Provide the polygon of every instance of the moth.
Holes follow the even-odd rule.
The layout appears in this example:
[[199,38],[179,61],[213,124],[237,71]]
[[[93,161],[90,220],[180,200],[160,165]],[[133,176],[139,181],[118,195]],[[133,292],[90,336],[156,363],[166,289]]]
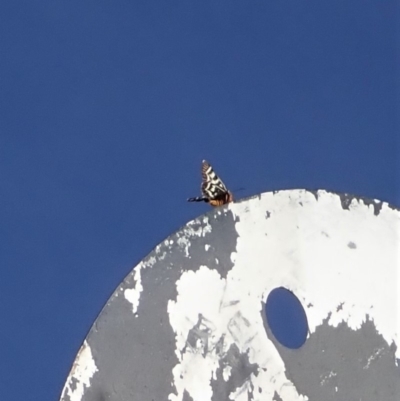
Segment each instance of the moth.
[[186,200],[189,202],[205,202],[209,204],[214,207],[223,205],[228,203],[233,202],[233,196],[231,192],[227,189],[225,185],[215,172],[210,164],[206,160],[202,160],[202,170],[201,168],[202,179],[201,188],[202,196],[189,198]]

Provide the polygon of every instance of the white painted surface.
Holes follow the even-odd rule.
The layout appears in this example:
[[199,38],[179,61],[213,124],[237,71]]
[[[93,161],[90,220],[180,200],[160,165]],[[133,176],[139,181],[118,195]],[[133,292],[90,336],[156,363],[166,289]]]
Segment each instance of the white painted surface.
[[131,288],[125,289],[124,294],[126,300],[132,304],[132,312],[136,315],[139,304],[140,297],[143,290],[143,288],[141,280],[141,274],[142,268],[144,264],[142,261],[141,263],[135,267],[133,279],[135,283],[135,287]]
[[90,386],[92,377],[98,369],[93,358],[91,350],[87,342],[84,341],[75,361],[62,392],[61,399],[63,399],[67,395],[71,401],[81,401],[85,391]]
[[[319,191],[318,199],[311,193],[300,190],[264,194],[259,198],[229,206],[234,215],[240,217],[235,227],[239,236],[236,251],[230,256],[234,265],[224,280],[215,270],[202,265],[197,272],[185,271],[177,283],[177,301],[169,301],[168,308],[170,323],[176,335],[176,356],[180,362],[173,368],[174,384],[178,394],[169,394],[170,401],[181,401],[185,389],[195,401],[212,400],[211,378],[215,377],[219,359],[215,345],[224,336],[224,353],[234,343],[242,353],[248,353],[250,362],[269,369],[251,376],[251,383],[254,387],[253,396],[254,401],[272,399],[276,390],[284,401],[306,400],[286,377],[284,364],[272,343],[265,334],[261,314],[261,305],[274,288],[282,286],[293,291],[305,307],[311,333],[331,313],[329,324],[335,327],[342,321],[356,331],[368,315],[389,345],[394,341],[398,345],[396,358],[400,358],[399,334],[400,330],[400,274],[400,215],[384,203],[377,217],[372,208],[354,199],[348,210],[343,209],[338,195]],[[204,345],[191,350],[186,343],[189,331],[198,321],[199,313],[204,316],[204,329],[208,330],[208,351],[204,357]],[[250,382],[230,395],[231,400],[247,400]],[[189,248],[191,232],[179,244]],[[229,372],[224,371],[224,378],[228,379]],[[337,307],[342,304],[342,309],[337,311]],[[257,392],[259,387],[263,389],[262,393]]]

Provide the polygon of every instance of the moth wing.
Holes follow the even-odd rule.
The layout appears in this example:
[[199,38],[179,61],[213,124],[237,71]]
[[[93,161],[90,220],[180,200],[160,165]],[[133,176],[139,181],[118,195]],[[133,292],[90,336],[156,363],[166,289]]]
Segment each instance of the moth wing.
[[202,179],[201,190],[204,196],[206,196],[211,199],[214,199],[219,197],[225,195],[228,191],[225,185],[215,172],[212,167],[207,161],[203,160],[202,167]]

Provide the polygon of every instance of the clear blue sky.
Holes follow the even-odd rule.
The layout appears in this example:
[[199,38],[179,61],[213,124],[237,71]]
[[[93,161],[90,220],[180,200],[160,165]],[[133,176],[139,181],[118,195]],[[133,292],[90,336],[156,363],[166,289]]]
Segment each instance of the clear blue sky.
[[246,187],[238,196],[249,196],[260,192],[291,188],[320,188],[379,198],[400,207],[399,164],[399,103],[396,99],[400,83],[396,39],[396,2],[387,0],[319,1],[239,1],[235,0],[135,1],[13,1],[3,1],[0,6],[0,291],[2,316],[0,335],[0,397],[6,401],[58,400],[75,355],[101,308],[129,270],[170,233],[209,209],[207,205],[186,203],[186,198],[199,193],[201,159],[208,159],[230,188]]

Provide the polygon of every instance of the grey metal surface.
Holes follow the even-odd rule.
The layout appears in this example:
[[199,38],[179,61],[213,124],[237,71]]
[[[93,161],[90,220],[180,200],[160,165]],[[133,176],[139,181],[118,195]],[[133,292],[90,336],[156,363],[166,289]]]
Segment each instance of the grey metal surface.
[[[400,400],[400,373],[398,347],[400,321],[398,305],[399,283],[396,273],[400,267],[396,242],[400,240],[400,213],[383,202],[324,192],[312,192],[292,190],[265,194],[225,207],[215,209],[193,221],[166,239],[135,268],[116,289],[91,329],[76,359],[61,396],[62,401],[150,400],[219,401],[231,400],[324,401],[336,400],[389,401]],[[265,318],[264,303],[269,292],[280,285],[294,292],[305,308],[310,324],[310,336],[299,350],[287,349],[276,341]]]

